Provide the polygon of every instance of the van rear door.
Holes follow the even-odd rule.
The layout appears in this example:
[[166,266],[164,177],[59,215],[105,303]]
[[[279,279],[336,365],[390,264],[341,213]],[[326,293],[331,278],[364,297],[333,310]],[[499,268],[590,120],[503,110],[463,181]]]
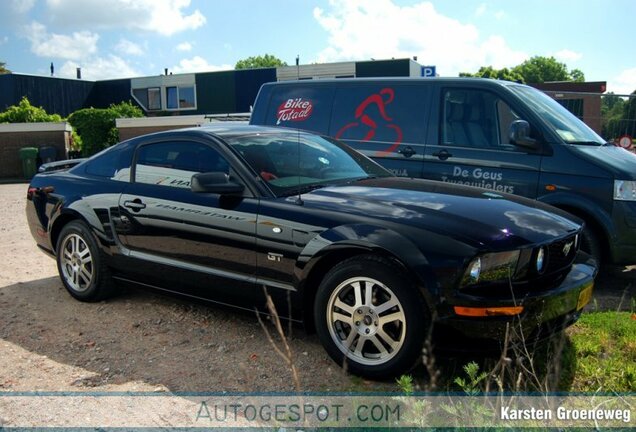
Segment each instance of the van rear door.
[[431,116],[431,124],[436,125],[437,136],[430,139],[433,144],[427,145],[424,156],[423,177],[448,182],[480,187],[499,192],[511,193],[533,198],[537,197],[537,188],[541,164],[541,156],[538,152],[516,146],[510,143],[509,128],[512,121],[523,119],[517,110],[496,93],[488,89],[448,86],[438,89],[439,109]]

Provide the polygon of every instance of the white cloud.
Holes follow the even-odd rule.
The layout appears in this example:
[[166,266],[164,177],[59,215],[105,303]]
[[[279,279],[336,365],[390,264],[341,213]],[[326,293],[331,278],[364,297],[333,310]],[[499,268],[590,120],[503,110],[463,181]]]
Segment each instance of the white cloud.
[[10,6],[12,10],[18,13],[22,14],[26,13],[32,9],[35,4],[35,0],[10,0]]
[[437,65],[439,74],[446,76],[455,76],[461,71],[474,72],[481,66],[507,67],[516,65],[529,57],[526,53],[512,49],[501,36],[492,36],[484,40],[476,27],[445,16],[436,11],[432,3],[425,1],[409,6],[397,6],[390,0],[365,1],[361,0],[330,0],[329,12],[319,8],[314,8],[314,17],[329,35],[328,41],[329,46],[322,50],[315,61],[321,62],[355,60],[374,58],[409,58],[417,54],[420,63]]
[[196,56],[190,59],[182,59],[178,65],[172,67],[171,71],[175,73],[182,73],[205,72],[216,71],[229,70],[233,70],[233,66],[225,64],[223,65],[214,65],[210,64],[203,58],[199,56]]
[[133,42],[123,38],[114,46],[115,51],[122,54],[134,56],[140,56],[144,54],[144,51],[141,46]]
[[496,12],[495,11],[494,16],[497,20],[501,20],[506,17],[506,13],[502,10],[500,10]]
[[0,45],[6,44],[9,40],[9,37],[7,36],[3,36],[5,37],[0,38]]
[[99,80],[119,78],[127,78],[142,75],[136,70],[120,57],[111,54],[106,57],[94,57],[84,60],[80,63],[73,61],[68,61],[63,64],[59,72],[59,76],[69,78],[76,78],[76,68],[81,66],[82,76],[83,79],[92,80]]
[[87,31],[74,32],[70,35],[65,35],[53,33],[48,33],[46,27],[39,22],[33,21],[30,25],[26,26],[24,35],[31,43],[31,51],[38,56],[43,57],[68,59],[75,60],[86,57],[97,52],[97,42],[99,38],[98,34]]
[[61,25],[74,26],[80,23],[85,28],[116,28],[139,29],[157,33],[168,36],[187,30],[197,29],[206,23],[206,17],[197,9],[190,13],[183,11],[190,6],[191,0],[112,0],[108,1],[100,0],[46,0],[51,21]]
[[483,16],[487,9],[487,5],[485,3],[481,3],[476,9],[474,14],[478,17]]
[[636,67],[624,70],[608,82],[607,90],[613,92],[617,94],[630,94],[636,90]]
[[192,44],[188,42],[184,42],[182,43],[181,43],[176,46],[176,50],[184,52],[188,52],[192,50]]
[[575,62],[581,59],[583,56],[582,54],[568,49],[563,49],[559,51],[552,54],[556,59],[562,62],[568,63],[569,62]]

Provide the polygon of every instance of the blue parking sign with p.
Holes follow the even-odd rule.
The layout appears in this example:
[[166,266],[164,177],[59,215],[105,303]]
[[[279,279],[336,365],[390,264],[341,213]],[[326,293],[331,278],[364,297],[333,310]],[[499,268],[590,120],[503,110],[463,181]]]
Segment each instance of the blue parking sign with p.
[[424,77],[435,77],[436,75],[436,66],[422,66],[421,69],[421,76]]

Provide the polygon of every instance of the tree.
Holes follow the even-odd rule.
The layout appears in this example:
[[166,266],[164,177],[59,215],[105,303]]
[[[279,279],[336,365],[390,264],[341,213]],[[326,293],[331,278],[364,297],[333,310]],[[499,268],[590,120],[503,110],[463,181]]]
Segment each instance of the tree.
[[540,83],[552,81],[585,81],[584,73],[576,68],[570,73],[567,67],[564,63],[559,62],[553,57],[534,56],[512,69],[523,76],[526,83]]
[[254,56],[243,59],[236,62],[235,69],[237,70],[244,69],[265,68],[272,67],[287,66],[287,64],[278,58],[270,54],[266,54],[262,56]]
[[518,81],[523,82],[523,76],[516,72],[512,71],[507,68],[500,69],[496,69],[491,66],[482,66],[476,73],[472,74],[463,72],[458,75],[461,77],[477,77],[497,79],[503,80],[514,81]]
[[510,69],[506,68],[500,69],[496,69],[491,66],[482,66],[476,74],[463,72],[458,76],[470,76],[518,81],[526,83],[541,83],[551,81],[567,81],[584,82],[585,78],[584,73],[578,69],[568,70],[567,66],[563,63],[558,62],[554,57],[535,56]]
[[6,63],[4,62],[0,62],[0,74],[7,74],[12,72],[6,68]]
[[61,115],[55,114],[49,114],[41,107],[32,106],[27,97],[23,97],[17,105],[11,106],[5,111],[0,114],[0,123],[23,123],[46,122],[58,122],[62,121]]
[[115,121],[118,118],[144,117],[142,111],[136,106],[129,101],[111,105],[105,109],[87,108],[76,111],[69,116],[68,120],[81,138],[82,148],[82,155],[89,156],[97,152],[118,142],[119,136]]

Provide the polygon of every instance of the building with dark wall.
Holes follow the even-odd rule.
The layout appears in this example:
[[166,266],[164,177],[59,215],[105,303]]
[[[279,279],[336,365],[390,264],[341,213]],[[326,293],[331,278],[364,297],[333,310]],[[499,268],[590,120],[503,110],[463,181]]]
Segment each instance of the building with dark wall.
[[15,74],[0,75],[0,112],[17,103],[25,95],[33,105],[41,106],[49,113],[57,113],[64,117],[81,108],[105,108],[112,104],[130,100],[140,106],[147,116],[163,116],[238,113],[248,113],[263,83],[294,79],[304,79],[397,76],[420,76],[421,65],[411,59],[397,59],[362,62],[347,62],[213,72],[178,74],[165,73],[161,75],[91,82],[82,80]]
[[4,111],[10,106],[18,104],[25,95],[33,106],[42,106],[48,113],[56,113],[64,117],[75,111],[84,107],[85,103],[95,84],[94,82],[88,81],[16,74],[0,74],[0,111]]

